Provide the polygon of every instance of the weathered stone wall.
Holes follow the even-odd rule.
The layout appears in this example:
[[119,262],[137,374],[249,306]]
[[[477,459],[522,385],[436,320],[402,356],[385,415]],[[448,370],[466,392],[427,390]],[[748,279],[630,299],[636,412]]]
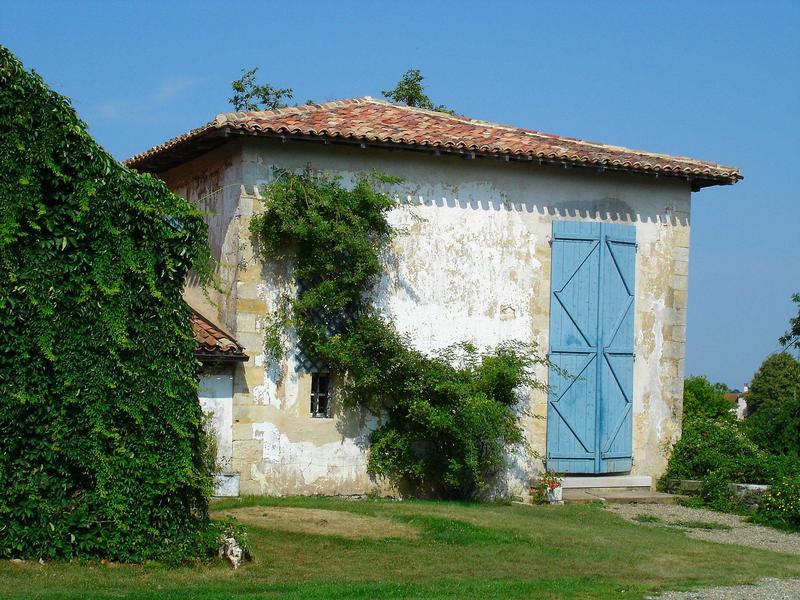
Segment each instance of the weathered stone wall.
[[217,289],[211,288],[204,290],[198,286],[195,277],[190,275],[184,295],[188,302],[203,314],[234,333],[236,326],[236,282],[239,276],[240,247],[240,197],[242,193],[241,156],[241,144],[231,143],[161,175],[172,191],[189,200],[204,212],[209,228],[209,240],[212,257],[216,261]]
[[[314,419],[309,416],[309,377],[298,372],[292,355],[280,365],[267,365],[261,352],[263,316],[274,307],[279,292],[292,289],[286,265],[265,265],[255,258],[246,236],[250,216],[260,208],[260,189],[271,180],[274,168],[300,169],[306,166],[339,174],[346,183],[374,169],[404,178],[404,183],[391,188],[403,204],[391,214],[392,224],[402,230],[386,260],[387,274],[377,288],[376,303],[422,350],[432,350],[467,339],[484,346],[508,339],[535,340],[545,352],[548,345],[551,222],[556,219],[604,220],[637,225],[637,243],[634,393],[634,474],[660,475],[666,464],[665,450],[680,432],[687,290],[690,190],[687,182],[481,159],[475,160],[294,142],[285,144],[250,138],[227,155],[205,160],[224,165],[222,180],[239,195],[232,222],[225,216],[210,221],[213,241],[241,233],[241,242],[228,259],[236,256],[234,272],[220,267],[225,279],[236,282],[227,299],[226,323],[255,357],[245,368],[234,403],[234,456],[242,475],[242,493],[290,494],[295,493],[353,494],[387,489],[366,476],[366,438],[376,422],[362,415],[344,415],[334,408],[334,419]],[[503,492],[525,495],[530,475],[541,468],[541,461],[521,451],[511,458]],[[523,418],[531,449],[545,454],[546,396],[534,392],[527,403],[532,414]],[[190,164],[180,168],[186,174],[203,172]],[[227,215],[233,203],[226,199],[221,205]],[[225,241],[221,247],[232,251],[234,245]]]

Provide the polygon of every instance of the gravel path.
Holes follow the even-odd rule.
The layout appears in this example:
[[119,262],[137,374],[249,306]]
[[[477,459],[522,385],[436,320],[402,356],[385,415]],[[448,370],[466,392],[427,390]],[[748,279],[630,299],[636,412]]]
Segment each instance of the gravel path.
[[[720,543],[740,545],[786,553],[800,555],[800,534],[783,532],[770,528],[744,522],[743,518],[736,515],[675,505],[639,504],[610,504],[607,509],[630,521],[646,526],[659,526],[680,527],[689,537]],[[800,598],[800,580],[767,578],[759,581],[754,585],[708,588],[691,592],[670,592],[652,597],[661,600],[748,600],[752,599],[767,600],[795,600]],[[677,525],[678,521],[689,524],[713,523],[724,529],[704,529]]]
[[[800,533],[788,533],[771,528],[744,522],[743,518],[736,515],[695,508],[690,508],[677,505],[637,504],[610,504],[607,509],[629,520],[647,526],[673,526],[677,522],[694,522],[713,523],[731,529],[705,529],[682,527],[690,537],[720,543],[748,546],[759,549],[765,549],[785,553],[800,555]],[[638,518],[658,520],[653,522],[639,522]],[[800,594],[795,594],[794,598],[800,598]]]
[[745,599],[774,600],[795,600],[800,597],[800,580],[785,580],[769,578],[761,580],[753,585],[729,587],[706,588],[700,591],[688,592],[670,592],[650,598],[660,600],[741,600]]

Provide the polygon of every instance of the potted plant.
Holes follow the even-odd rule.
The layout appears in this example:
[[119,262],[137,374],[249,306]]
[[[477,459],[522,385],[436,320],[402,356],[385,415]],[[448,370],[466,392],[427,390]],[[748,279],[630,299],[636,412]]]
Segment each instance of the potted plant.
[[563,504],[562,493],[562,478],[552,471],[545,470],[540,476],[536,484],[532,489],[535,503],[546,503],[559,505]]

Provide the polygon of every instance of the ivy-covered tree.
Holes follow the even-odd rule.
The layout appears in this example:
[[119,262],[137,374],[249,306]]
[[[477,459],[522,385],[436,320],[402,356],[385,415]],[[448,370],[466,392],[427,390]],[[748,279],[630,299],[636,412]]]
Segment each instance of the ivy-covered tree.
[[249,111],[272,110],[288,106],[284,100],[289,100],[293,98],[293,90],[289,88],[276,88],[267,83],[257,84],[255,77],[259,67],[255,67],[249,70],[242,69],[242,77],[232,82],[233,95],[229,100],[236,111]]
[[103,557],[117,560],[176,559],[195,554],[209,531],[207,510],[211,483],[196,387],[197,367],[187,308],[181,297],[185,277],[192,268],[203,277],[209,272],[207,234],[201,213],[155,178],[127,171],[93,140],[67,99],[50,90],[40,76],[27,71],[8,49],[0,46],[0,326],[3,335],[0,356],[0,557],[43,558]]
[[786,352],[781,352],[769,356],[762,364],[752,379],[750,388],[745,397],[748,409],[748,414],[752,415],[764,407],[778,405],[786,401],[800,396],[800,362]]
[[410,69],[405,72],[400,80],[392,90],[384,90],[382,93],[384,97],[395,102],[404,104],[408,106],[422,108],[450,114],[454,114],[454,111],[443,105],[435,105],[432,101],[425,93],[422,83],[424,78],[419,69]]

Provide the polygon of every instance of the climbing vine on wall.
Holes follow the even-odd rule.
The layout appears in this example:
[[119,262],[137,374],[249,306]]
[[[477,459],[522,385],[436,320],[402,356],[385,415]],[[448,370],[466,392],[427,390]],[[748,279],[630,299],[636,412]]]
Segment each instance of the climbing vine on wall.
[[370,435],[369,472],[389,477],[416,493],[451,498],[470,498],[487,486],[504,463],[508,446],[523,444],[518,393],[520,386],[541,389],[545,386],[533,376],[536,367],[547,363],[532,344],[509,342],[483,352],[465,342],[431,356],[417,350],[373,307],[374,287],[382,272],[382,256],[395,233],[386,217],[396,204],[392,197],[375,189],[374,183],[391,184],[398,181],[381,175],[361,179],[348,189],[339,180],[306,170],[301,173],[279,172],[265,191],[265,210],[251,221],[251,231],[260,255],[269,260],[291,260],[298,293],[285,297],[273,315],[266,348],[277,359],[282,351],[281,332],[296,330],[302,352],[337,373],[338,391],[345,408],[361,407],[383,415],[382,425]]
[[193,268],[203,280],[209,272],[206,230],[201,214],[154,177],[128,172],[92,139],[66,99],[50,90],[39,76],[26,71],[8,50],[0,46],[0,315],[0,536],[0,557],[45,558],[103,557],[121,560],[176,559],[197,554],[208,533],[209,467],[203,453],[202,416],[196,393],[196,369],[188,310],[181,298],[185,276]]

